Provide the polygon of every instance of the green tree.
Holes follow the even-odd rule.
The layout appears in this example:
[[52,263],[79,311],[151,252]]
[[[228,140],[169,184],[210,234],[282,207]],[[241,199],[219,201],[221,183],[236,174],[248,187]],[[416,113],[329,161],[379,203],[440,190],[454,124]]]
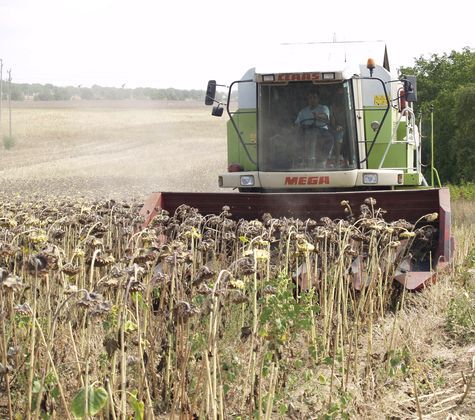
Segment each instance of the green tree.
[[65,87],[53,87],[52,92],[54,100],[70,100],[73,94],[71,88]]
[[455,106],[454,110],[456,130],[454,139],[455,153],[456,181],[464,181],[471,182],[475,181],[475,119],[474,115],[475,105],[475,84],[470,84],[459,89],[456,93]]
[[84,100],[90,100],[94,99],[94,95],[92,89],[83,87],[79,89],[79,96]]
[[46,86],[42,86],[40,90],[36,93],[35,92],[34,99],[36,101],[49,101],[54,100],[54,96],[52,90],[53,89],[52,85],[44,85]]
[[12,84],[11,89],[11,100],[18,101],[22,101],[25,99],[23,91],[19,85]]
[[[416,60],[414,67],[400,69],[401,74],[413,74],[417,75],[418,102],[416,106],[416,111],[424,116],[422,131],[426,139],[430,139],[430,106],[434,105],[434,131],[435,153],[435,165],[443,181],[457,182],[461,180],[461,168],[457,164],[464,164],[458,151],[458,142],[455,137],[460,136],[461,110],[459,104],[468,104],[469,99],[462,100],[461,96],[465,86],[475,83],[475,55],[469,48],[465,48],[461,52],[453,51],[449,54],[438,55],[434,54],[428,59],[421,57]],[[423,144],[423,158],[427,164],[430,157],[430,142],[426,140]],[[471,112],[465,110],[465,116],[464,127],[474,119],[472,105]],[[473,148],[465,158],[468,163],[475,152]]]

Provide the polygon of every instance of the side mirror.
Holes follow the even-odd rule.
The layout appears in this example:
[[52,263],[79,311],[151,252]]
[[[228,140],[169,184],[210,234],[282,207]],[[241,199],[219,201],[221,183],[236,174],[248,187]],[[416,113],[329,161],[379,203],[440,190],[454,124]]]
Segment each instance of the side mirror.
[[216,88],[216,81],[211,79],[208,83],[206,93],[205,101],[205,105],[211,105],[215,102]]
[[215,106],[214,106],[212,110],[212,115],[217,117],[221,117],[223,114],[224,108],[219,105]]
[[410,75],[408,76],[404,76],[403,80],[404,84],[404,88],[405,98],[407,102],[417,102],[417,81],[416,76]]

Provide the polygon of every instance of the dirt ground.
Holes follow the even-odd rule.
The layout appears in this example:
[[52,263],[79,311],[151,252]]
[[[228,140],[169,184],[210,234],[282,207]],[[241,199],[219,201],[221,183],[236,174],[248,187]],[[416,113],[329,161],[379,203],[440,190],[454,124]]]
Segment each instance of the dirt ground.
[[[59,101],[55,102],[24,102],[12,103],[12,134],[16,144],[9,150],[0,147],[0,174],[3,191],[22,192],[56,193],[105,196],[118,198],[145,197],[152,191],[218,191],[217,176],[226,169],[226,119],[211,117],[210,108],[195,102],[143,101]],[[4,101],[1,125],[2,137],[8,135],[9,127],[8,110]]]

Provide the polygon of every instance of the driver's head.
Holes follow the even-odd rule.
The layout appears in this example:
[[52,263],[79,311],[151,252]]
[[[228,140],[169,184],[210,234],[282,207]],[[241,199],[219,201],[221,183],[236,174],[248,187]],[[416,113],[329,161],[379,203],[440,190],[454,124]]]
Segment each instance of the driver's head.
[[318,105],[319,103],[319,96],[317,91],[312,91],[308,93],[307,98],[308,104],[312,107],[314,107]]

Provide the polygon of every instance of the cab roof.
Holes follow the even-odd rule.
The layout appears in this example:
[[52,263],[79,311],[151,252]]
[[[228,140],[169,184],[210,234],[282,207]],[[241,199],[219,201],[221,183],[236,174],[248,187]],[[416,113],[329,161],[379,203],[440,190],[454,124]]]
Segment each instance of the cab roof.
[[376,64],[382,66],[389,71],[389,64],[386,45],[383,41],[353,41],[349,42],[317,42],[290,44],[282,44],[270,49],[265,55],[262,61],[255,66],[255,74],[287,73],[308,72],[341,72],[345,78],[349,78],[356,74],[360,73],[360,64],[366,64],[368,58],[373,58]]

